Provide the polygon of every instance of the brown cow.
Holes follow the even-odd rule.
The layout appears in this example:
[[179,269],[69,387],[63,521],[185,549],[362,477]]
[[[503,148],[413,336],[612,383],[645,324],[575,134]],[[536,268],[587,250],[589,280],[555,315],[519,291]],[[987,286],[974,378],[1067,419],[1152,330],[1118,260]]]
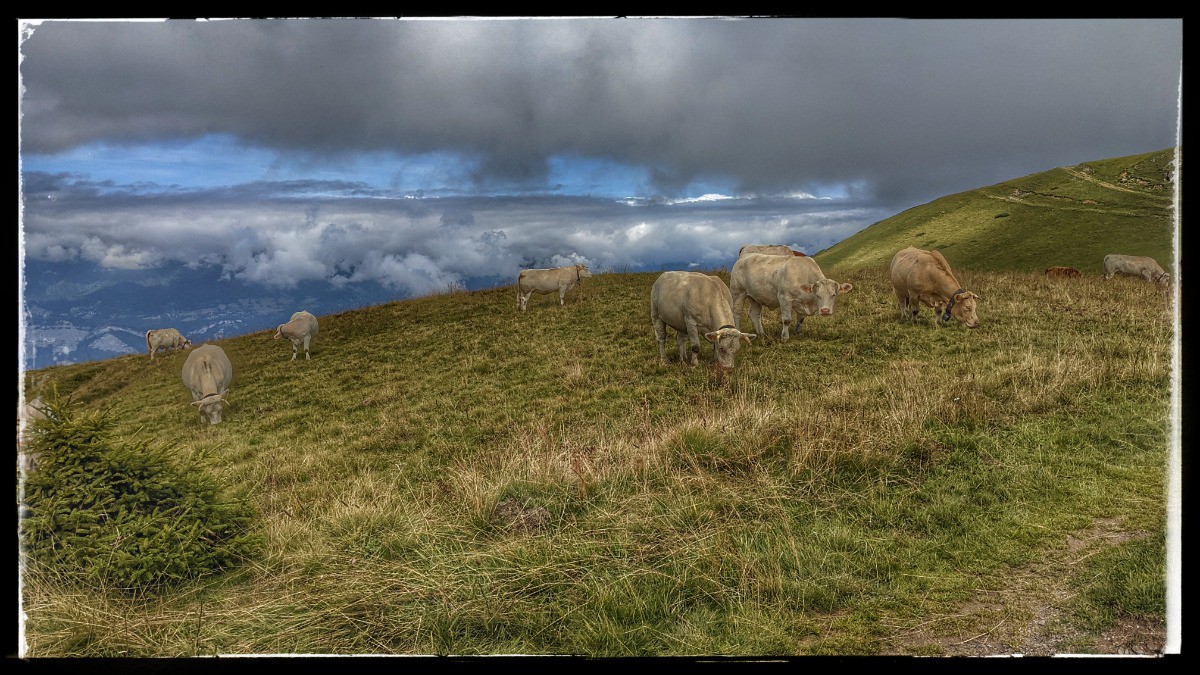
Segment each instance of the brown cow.
[[983,299],[974,293],[963,289],[952,272],[948,263],[939,251],[928,251],[909,246],[895,254],[889,266],[890,275],[899,303],[900,318],[915,321],[922,303],[935,309],[942,323],[947,322],[952,316],[971,328],[979,327],[979,320],[976,314],[976,301]]
[[1052,266],[1045,269],[1045,276],[1052,278],[1081,278],[1081,273],[1077,268],[1062,266]]

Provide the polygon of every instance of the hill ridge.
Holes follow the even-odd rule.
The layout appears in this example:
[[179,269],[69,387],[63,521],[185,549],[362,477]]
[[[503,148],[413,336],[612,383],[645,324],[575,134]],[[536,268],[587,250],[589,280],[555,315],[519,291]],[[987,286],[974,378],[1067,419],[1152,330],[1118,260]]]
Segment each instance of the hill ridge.
[[1036,271],[1052,265],[1068,265],[1099,275],[1104,255],[1114,252],[1155,257],[1167,270],[1173,272],[1174,192],[1174,147],[1149,153],[1085,162],[1071,166],[1063,166],[942,197],[881,220],[815,255],[823,268],[847,271],[884,266],[896,251],[908,246],[943,251],[953,267],[997,271]]

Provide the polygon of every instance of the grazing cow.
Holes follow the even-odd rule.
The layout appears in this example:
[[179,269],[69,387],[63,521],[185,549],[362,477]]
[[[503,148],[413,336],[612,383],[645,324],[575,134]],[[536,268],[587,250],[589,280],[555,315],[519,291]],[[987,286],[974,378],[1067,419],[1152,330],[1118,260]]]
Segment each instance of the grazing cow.
[[730,285],[735,326],[740,326],[743,303],[748,301],[750,318],[757,332],[766,336],[761,323],[762,308],[779,309],[783,326],[780,340],[787,342],[790,337],[789,326],[796,308],[796,333],[801,331],[805,317],[817,314],[825,316],[833,315],[836,296],[853,291],[852,284],[842,283],[826,278],[815,260],[810,257],[783,256],[752,253],[738,259],[730,273]]
[[738,260],[746,255],[752,253],[757,253],[771,255],[786,255],[805,257],[804,253],[792,249],[788,246],[782,245],[768,245],[746,244],[739,249]]
[[152,329],[147,331],[146,336],[146,341],[151,360],[153,360],[156,352],[161,348],[165,350],[172,350],[190,347],[192,343],[187,339],[175,328],[166,328],[164,329]]
[[[665,325],[676,330],[680,361],[692,366],[697,365],[700,348],[699,336],[702,332],[707,340],[713,343],[717,369],[721,372],[731,371],[735,364],[735,355],[744,339],[747,344],[757,335],[740,332],[735,326],[731,303],[730,290],[720,278],[697,272],[669,271],[661,274],[653,285],[651,292],[651,318],[662,362],[667,363]],[[686,346],[689,340],[693,343],[689,354]]]
[[193,396],[193,405],[199,409],[202,423],[215,424],[220,423],[226,394],[233,378],[233,368],[225,352],[219,346],[204,344],[191,351],[182,367],[182,380]]
[[1109,254],[1103,258],[1104,278],[1107,280],[1118,274],[1139,277],[1165,288],[1169,285],[1170,277],[1169,273],[1165,272],[1156,260],[1147,256],[1134,256],[1115,254]]
[[302,343],[305,352],[306,360],[310,359],[310,340],[318,334],[318,322],[315,316],[305,310],[302,310],[293,314],[288,322],[279,325],[274,336],[276,340],[286,337],[290,340],[293,346],[293,355],[291,360],[297,360],[299,347]]
[[517,281],[517,290],[518,308],[525,312],[528,300],[533,293],[546,294],[558,291],[561,306],[565,304],[565,294],[577,284],[581,285],[582,279],[593,276],[587,265],[581,264],[571,266],[547,269],[528,269],[520,271]]
[[1045,269],[1045,276],[1052,278],[1081,278],[1081,272],[1077,269],[1072,267],[1058,266],[1052,266]]
[[952,272],[948,263],[939,251],[922,250],[911,246],[896,253],[889,266],[890,277],[898,299],[901,318],[914,322],[922,303],[935,309],[942,323],[947,322],[952,316],[971,328],[977,328],[980,323],[976,314],[977,302],[982,297],[963,289]]

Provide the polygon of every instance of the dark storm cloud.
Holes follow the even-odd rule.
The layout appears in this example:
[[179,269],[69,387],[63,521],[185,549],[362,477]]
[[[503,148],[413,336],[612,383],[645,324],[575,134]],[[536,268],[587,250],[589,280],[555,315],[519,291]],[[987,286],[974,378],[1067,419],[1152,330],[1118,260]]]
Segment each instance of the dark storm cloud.
[[478,158],[478,184],[537,186],[548,178],[547,157],[564,152],[645,167],[663,193],[675,192],[694,179],[727,179],[743,191],[770,193],[838,183],[854,184],[881,204],[902,208],[946,194],[1062,165],[1174,146],[1183,31],[1181,20],[1073,20],[595,19],[483,21],[312,20],[137,23],[48,22],[36,27],[21,46],[24,95],[21,134],[24,152],[52,153],[97,140],[128,143],[229,132],[249,144],[317,156],[359,151],[427,152],[447,149]]

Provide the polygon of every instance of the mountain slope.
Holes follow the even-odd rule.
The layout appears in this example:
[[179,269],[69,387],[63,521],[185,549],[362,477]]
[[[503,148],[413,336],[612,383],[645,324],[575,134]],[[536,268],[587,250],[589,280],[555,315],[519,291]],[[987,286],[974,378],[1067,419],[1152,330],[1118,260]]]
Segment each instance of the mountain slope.
[[1052,265],[1073,266],[1088,274],[1102,274],[1102,258],[1109,253],[1153,256],[1170,272],[1172,264],[1174,148],[1150,153],[1083,163],[1072,167],[1061,167],[935,200],[879,222],[815,255],[825,271],[885,267],[895,252],[908,246],[941,250],[955,269],[1038,271]]
[[[204,429],[179,376],[186,353],[173,352],[151,361],[144,353],[29,372],[31,394],[57,389],[90,411],[111,411],[118,436],[166,445],[181,462],[200,464],[253,505],[266,550],[245,565],[154,599],[122,597],[112,589],[65,587],[52,570],[29,570],[22,586],[31,656],[164,656],[301,653],[684,655],[978,654],[983,650],[1030,655],[1128,648],[1103,636],[1123,620],[1147,627],[1148,650],[1162,644],[1164,503],[1171,336],[1170,300],[1147,283],[1091,276],[1061,283],[1033,272],[967,271],[961,281],[988,298],[978,329],[898,321],[893,291],[881,270],[860,273],[832,317],[810,317],[787,344],[760,337],[739,352],[733,374],[715,375],[711,344],[701,347],[702,368],[680,368],[672,333],[662,365],[649,319],[649,291],[658,273],[598,274],[566,298],[537,296],[519,313],[513,287],[431,296],[321,316],[311,360],[291,361],[291,346],[267,330],[218,340],[236,369],[223,423]],[[763,327],[777,337],[780,315],[767,310]],[[1047,624],[1046,606],[1063,619]]]

